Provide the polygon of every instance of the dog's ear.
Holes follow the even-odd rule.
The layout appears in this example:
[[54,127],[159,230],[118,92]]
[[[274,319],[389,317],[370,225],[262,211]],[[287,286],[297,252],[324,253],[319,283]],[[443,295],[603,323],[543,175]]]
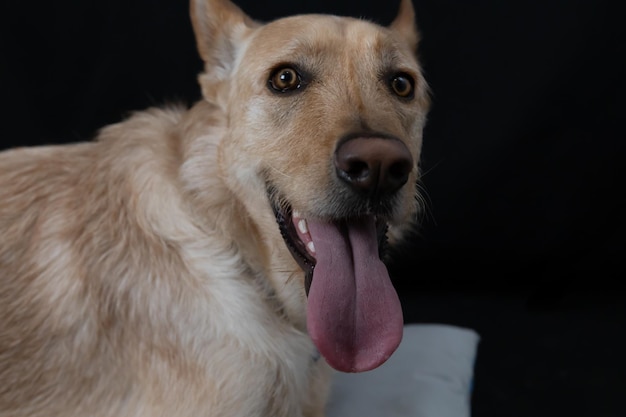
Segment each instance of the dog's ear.
[[190,13],[199,53],[205,64],[205,77],[215,82],[226,80],[230,75],[236,60],[240,46],[253,29],[260,25],[249,17],[238,7],[229,0],[190,0]]
[[394,31],[399,34],[401,38],[407,42],[413,51],[417,51],[417,46],[419,42],[419,34],[416,26],[415,17],[415,13],[412,0],[401,0],[397,15],[389,27]]

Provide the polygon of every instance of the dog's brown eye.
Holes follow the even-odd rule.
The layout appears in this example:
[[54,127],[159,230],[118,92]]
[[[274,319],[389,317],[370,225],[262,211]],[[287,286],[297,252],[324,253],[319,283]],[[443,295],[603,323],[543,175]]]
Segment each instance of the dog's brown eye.
[[279,92],[286,92],[295,90],[301,88],[302,84],[302,78],[298,72],[294,68],[290,67],[282,67],[272,72],[269,80],[269,84],[272,89]]
[[414,82],[411,76],[404,74],[396,74],[391,79],[390,86],[393,92],[400,97],[405,98],[412,98],[414,93]]

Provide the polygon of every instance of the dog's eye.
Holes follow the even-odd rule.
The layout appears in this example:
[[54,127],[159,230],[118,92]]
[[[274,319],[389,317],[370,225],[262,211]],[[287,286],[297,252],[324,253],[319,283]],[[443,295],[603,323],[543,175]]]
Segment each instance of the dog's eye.
[[269,86],[274,90],[278,92],[286,92],[296,90],[302,87],[302,78],[298,71],[291,67],[285,66],[273,71],[270,77],[269,82]]
[[405,98],[412,98],[414,94],[414,81],[412,77],[408,74],[400,73],[392,76],[390,82],[390,86],[393,92],[400,97]]

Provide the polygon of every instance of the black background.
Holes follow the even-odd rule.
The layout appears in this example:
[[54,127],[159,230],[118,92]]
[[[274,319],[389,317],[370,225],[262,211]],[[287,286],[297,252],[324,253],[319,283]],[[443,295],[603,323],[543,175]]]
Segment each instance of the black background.
[[[424,137],[422,190],[429,203],[420,228],[396,256],[391,271],[404,304],[406,322],[441,322],[475,328],[483,336],[477,361],[473,411],[475,416],[626,416],[626,384],[626,295],[619,285],[626,274],[626,139],[625,116],[626,30],[617,0],[414,0],[421,36],[420,55],[433,95],[433,105]],[[176,100],[190,104],[200,97],[195,76],[201,71],[185,0],[32,1],[4,2],[0,10],[0,88],[2,147],[72,142],[91,139],[101,126],[121,120],[131,111]],[[315,12],[364,17],[387,25],[396,13],[397,1],[263,1],[241,0],[236,2],[255,19],[267,20],[296,13]]]

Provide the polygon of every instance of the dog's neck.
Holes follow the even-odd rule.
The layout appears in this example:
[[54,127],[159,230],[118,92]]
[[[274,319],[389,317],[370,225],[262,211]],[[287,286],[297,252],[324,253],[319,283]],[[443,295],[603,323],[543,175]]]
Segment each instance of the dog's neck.
[[[284,244],[269,205],[264,213],[247,207],[244,199],[224,182],[225,174],[219,160],[219,147],[227,131],[227,123],[226,118],[218,107],[205,101],[201,101],[192,107],[180,124],[180,139],[182,160],[180,174],[186,200],[197,223],[208,234],[217,233],[231,242],[250,275],[251,285],[261,285],[268,301],[276,311],[298,330],[305,331],[306,326],[305,307],[306,301],[303,285],[304,274],[292,257]],[[223,220],[235,217],[241,221],[234,222]]]

